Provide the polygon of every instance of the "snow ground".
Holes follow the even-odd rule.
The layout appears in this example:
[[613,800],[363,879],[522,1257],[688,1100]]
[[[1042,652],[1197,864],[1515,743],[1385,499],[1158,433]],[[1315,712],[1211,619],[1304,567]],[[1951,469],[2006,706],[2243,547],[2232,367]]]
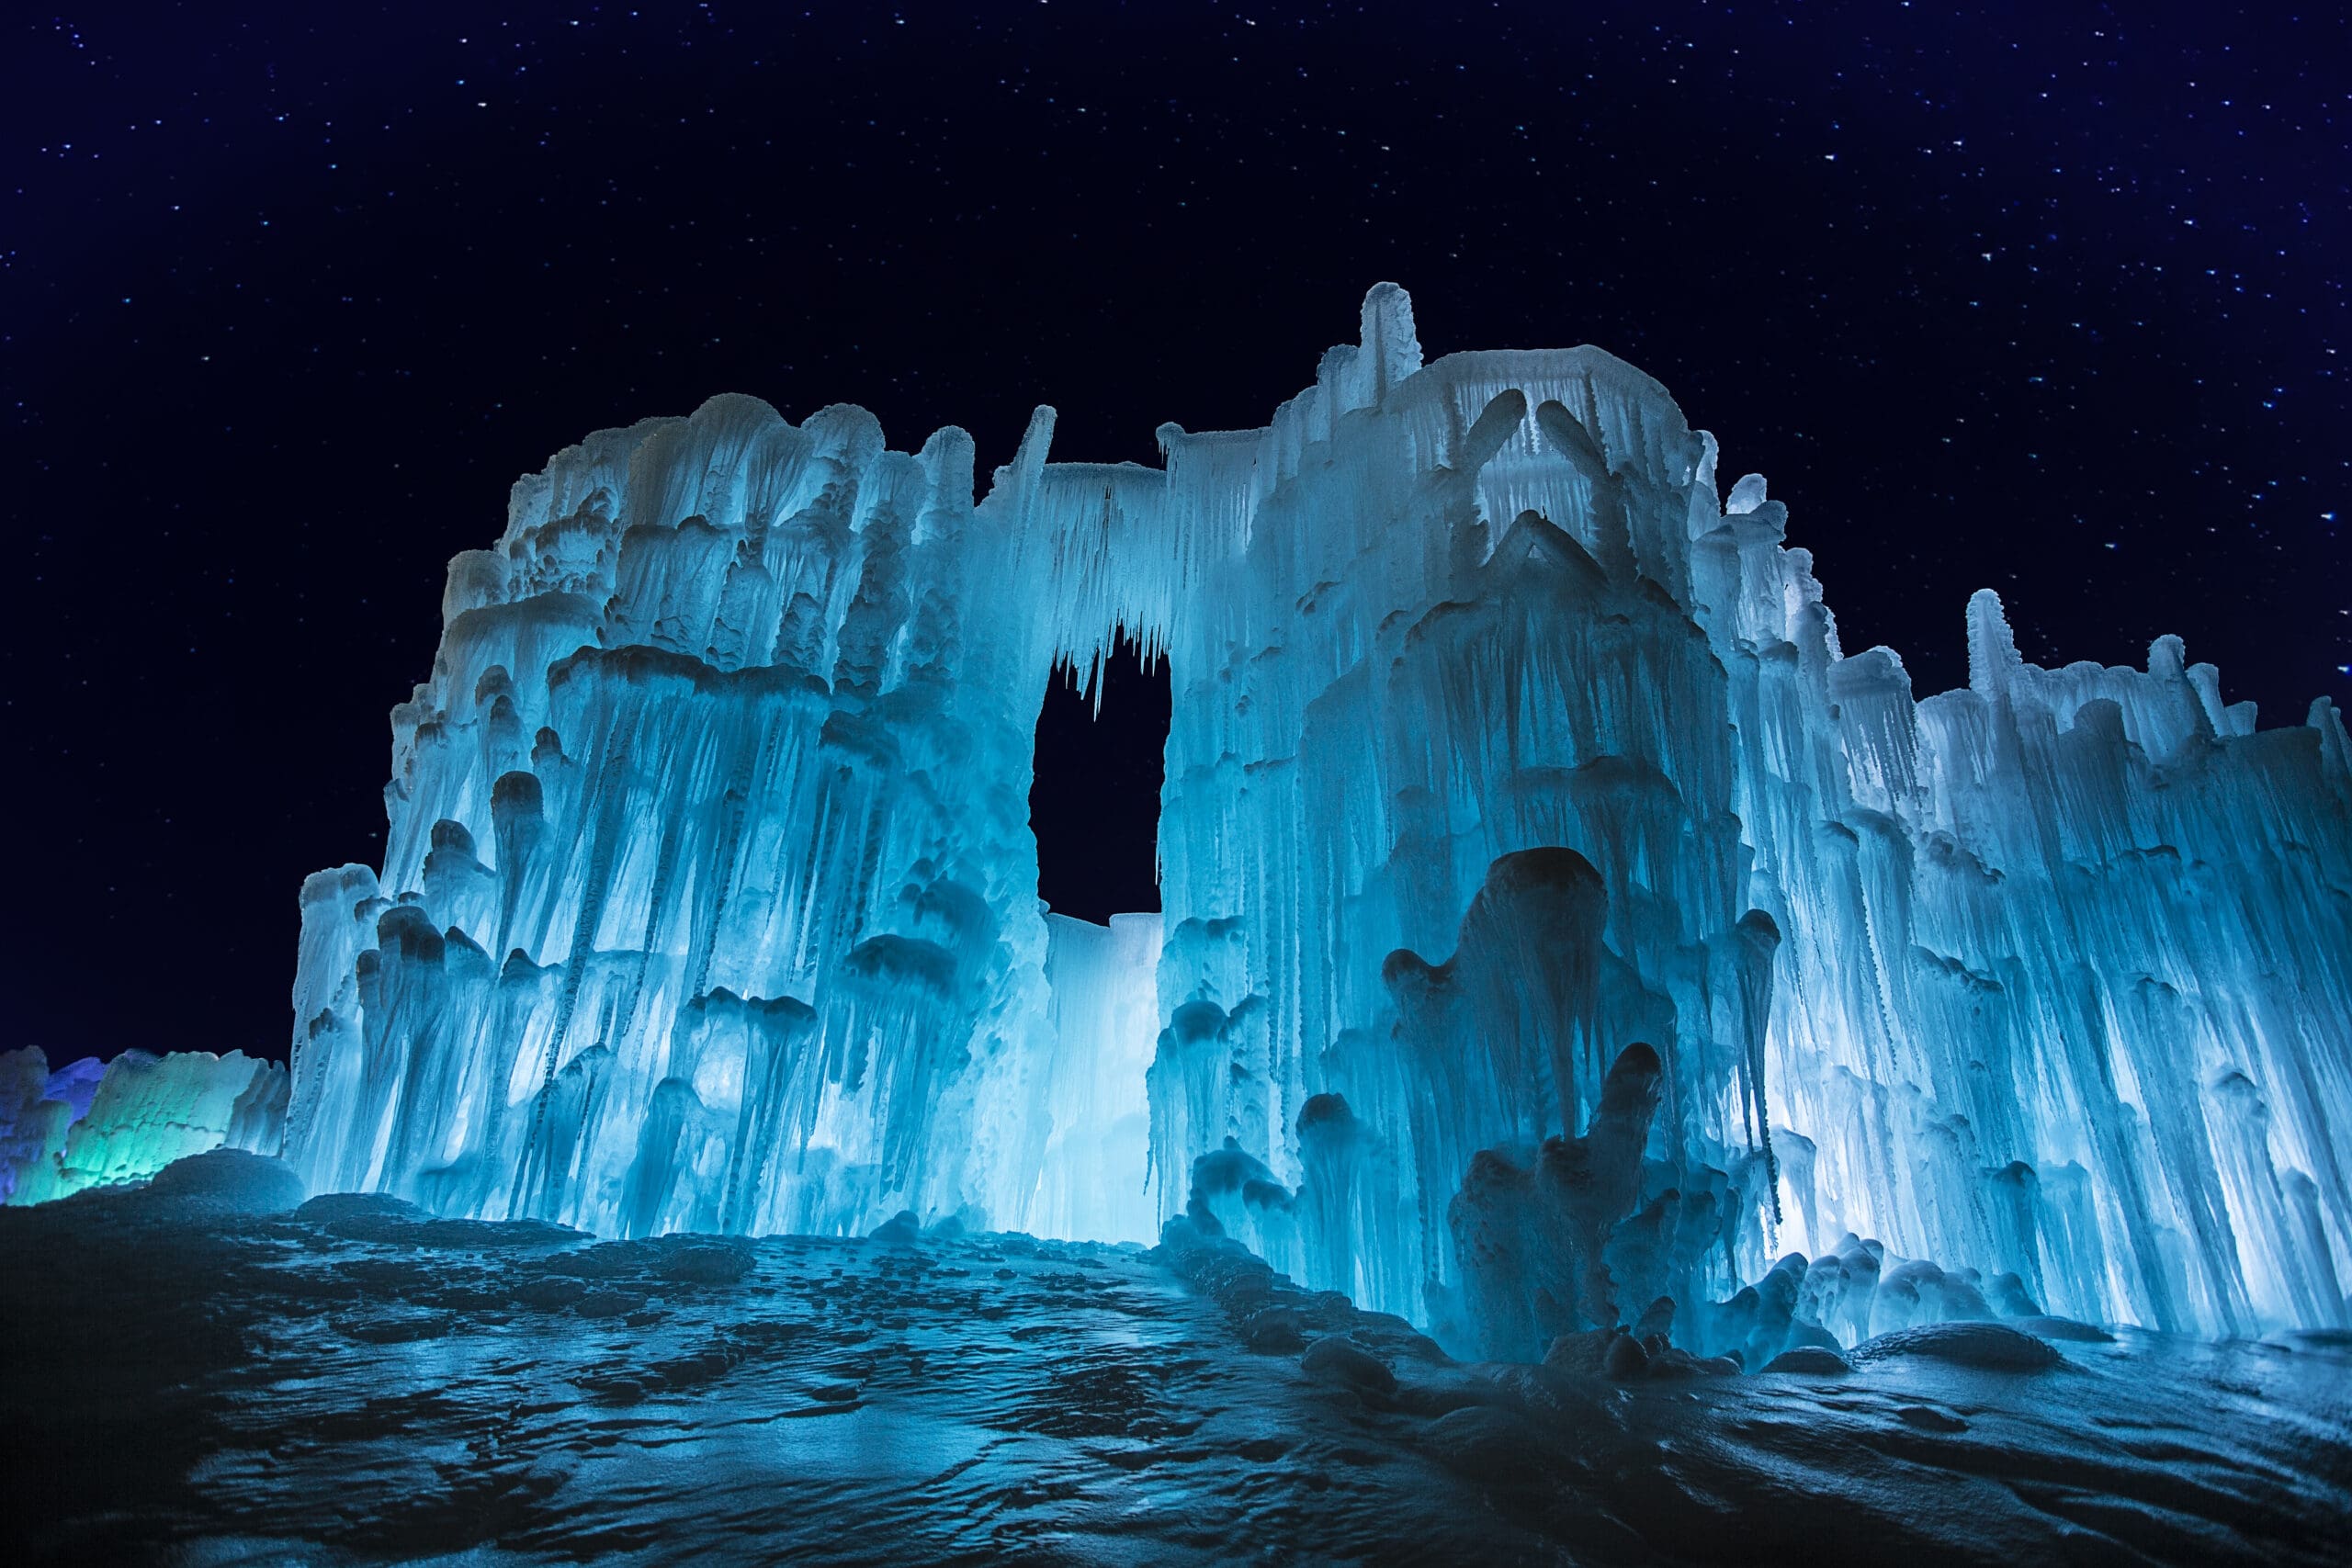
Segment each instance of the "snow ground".
[[173,1167],[151,1187],[0,1212],[7,1494],[0,1557],[13,1562],[2335,1562],[2352,1532],[2352,1347],[2326,1338],[2211,1345],[2126,1332],[2113,1342],[2060,1341],[2057,1365],[2021,1372],[1964,1363],[1966,1340],[1895,1347],[1845,1375],[1653,1376],[1627,1382],[1538,1367],[1463,1367],[1398,1321],[1290,1288],[1232,1253],[1161,1254],[1001,1235],[875,1239],[679,1237],[609,1244],[545,1224],[437,1221],[386,1198],[300,1198],[276,1163],[223,1152]]

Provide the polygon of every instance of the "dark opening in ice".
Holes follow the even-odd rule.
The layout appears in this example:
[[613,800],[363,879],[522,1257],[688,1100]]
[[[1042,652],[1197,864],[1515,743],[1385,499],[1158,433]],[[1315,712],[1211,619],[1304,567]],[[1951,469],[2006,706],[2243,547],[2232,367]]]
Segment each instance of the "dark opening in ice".
[[1157,851],[1163,762],[1171,715],[1171,683],[1165,658],[1145,659],[1138,642],[1123,634],[1098,673],[1099,692],[1088,691],[1088,671],[1062,666],[1049,683],[1037,726],[1030,818],[1038,843],[1040,896],[1057,911],[1101,924],[1114,913],[1159,910]]

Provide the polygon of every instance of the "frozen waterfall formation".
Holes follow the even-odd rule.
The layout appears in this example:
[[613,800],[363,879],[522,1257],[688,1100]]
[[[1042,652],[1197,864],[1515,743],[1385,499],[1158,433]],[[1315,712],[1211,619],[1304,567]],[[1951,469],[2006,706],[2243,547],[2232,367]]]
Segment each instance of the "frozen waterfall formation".
[[[1408,297],[1385,284],[1364,300],[1362,333],[1261,430],[1159,434],[1165,468],[1047,462],[1049,408],[976,505],[972,440],[953,427],[902,454],[862,409],[831,406],[797,425],[745,396],[591,437],[515,487],[503,537],[451,563],[434,674],[396,711],[385,864],[322,872],[305,886],[288,1152],[314,1190],[379,1190],[458,1215],[547,1217],[623,1237],[675,1229],[844,1233],[911,1209],[921,1221],[1140,1240],[1170,1216],[1242,1237],[1281,1269],[1492,1354],[1540,1355],[1553,1336],[1634,1319],[1768,1350],[1807,1324],[1849,1340],[1903,1315],[2040,1311],[2210,1332],[2346,1323],[2352,1245],[2352,794],[2344,723],[2324,699],[2301,727],[2264,731],[2166,637],[2141,670],[2026,664],[1991,592],[1968,604],[1969,686],[1917,702],[1894,651],[1844,653],[1811,564],[1756,475],[1718,497],[1715,446],[1651,379],[1596,348],[1420,356]],[[1035,719],[1055,667],[1095,668],[1123,629],[1169,658],[1175,697],[1160,827],[1163,911],[1091,927],[1041,910],[1027,806]]]

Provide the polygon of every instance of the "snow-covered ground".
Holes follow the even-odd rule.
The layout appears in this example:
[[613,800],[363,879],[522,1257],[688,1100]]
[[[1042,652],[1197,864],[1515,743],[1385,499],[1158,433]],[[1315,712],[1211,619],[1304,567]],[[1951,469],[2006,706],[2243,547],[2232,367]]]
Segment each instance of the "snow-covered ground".
[[0,1413],[8,1438],[5,1561],[218,1563],[614,1562],[2337,1562],[2352,1531],[2352,1348],[2321,1338],[2214,1345],[2124,1332],[2117,1340],[2029,1340],[1997,1325],[1947,1325],[1857,1352],[1851,1372],[1714,1375],[1615,1352],[1616,1373],[1453,1363],[1406,1325],[1289,1285],[1230,1248],[1150,1252],[1000,1235],[601,1241],[542,1224],[442,1221],[384,1197],[311,1200],[275,1162],[228,1150],[171,1167],[153,1184],[0,1213],[0,1298],[9,1348]]

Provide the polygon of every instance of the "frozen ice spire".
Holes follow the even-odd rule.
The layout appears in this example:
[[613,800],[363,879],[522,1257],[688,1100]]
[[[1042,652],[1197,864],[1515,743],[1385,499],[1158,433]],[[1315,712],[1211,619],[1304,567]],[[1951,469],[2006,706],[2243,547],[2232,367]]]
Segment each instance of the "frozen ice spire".
[[1386,399],[1391,389],[1421,368],[1422,359],[1409,296],[1396,284],[1385,281],[1369,289],[1362,305],[1360,332],[1361,363],[1368,377],[1352,403],[1359,407],[1375,407]]
[[1992,589],[1981,589],[1971,596],[1967,609],[1969,678],[1971,689],[1985,696],[1996,696],[2007,691],[2012,677],[2022,662],[1999,595]]

